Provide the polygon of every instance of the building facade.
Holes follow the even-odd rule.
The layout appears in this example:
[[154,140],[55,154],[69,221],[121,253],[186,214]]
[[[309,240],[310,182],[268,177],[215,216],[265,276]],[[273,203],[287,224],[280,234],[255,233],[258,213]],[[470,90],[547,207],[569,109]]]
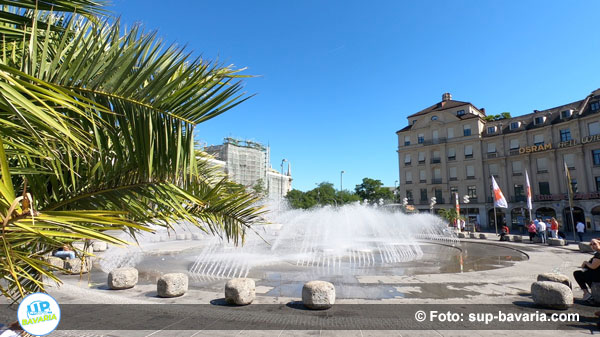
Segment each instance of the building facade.
[[[529,218],[529,211],[526,207],[525,174],[527,170],[533,196],[533,217],[555,217],[571,231],[571,215],[567,195],[568,188],[564,165],[568,165],[571,178],[570,184],[574,192],[573,211],[574,220],[585,222],[588,230],[600,231],[600,88],[579,101],[521,116],[488,121],[484,110],[468,102],[454,101],[449,93],[443,94],[442,101],[408,117],[409,125],[398,131],[399,179],[399,193],[420,211],[430,211],[430,197],[436,197],[437,201],[434,210],[454,207],[454,192],[460,195],[461,213],[485,228],[506,223],[516,229]],[[495,178],[508,202],[508,209],[496,208],[498,218],[494,221],[491,185],[491,175]],[[470,202],[467,206],[462,201],[464,195],[469,195]]]
[[291,164],[287,162],[287,172],[283,172],[283,163],[282,161],[281,173],[271,167],[270,162],[270,153],[269,148],[259,143],[231,138],[225,138],[223,144],[205,147],[204,151],[213,156],[216,159],[211,161],[214,165],[222,166],[224,173],[233,181],[249,188],[253,188],[258,185],[262,185],[261,188],[267,192],[269,198],[277,200],[282,198],[292,189]]

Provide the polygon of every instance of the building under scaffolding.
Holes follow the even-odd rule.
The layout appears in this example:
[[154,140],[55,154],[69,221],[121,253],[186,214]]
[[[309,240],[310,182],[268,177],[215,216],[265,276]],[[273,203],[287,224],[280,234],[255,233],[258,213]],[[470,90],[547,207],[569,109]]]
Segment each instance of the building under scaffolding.
[[268,198],[278,199],[286,195],[291,189],[291,167],[288,161],[286,173],[280,172],[270,167],[270,148],[256,142],[231,138],[225,138],[223,144],[205,147],[204,151],[210,154],[223,163],[224,171],[232,181],[243,185],[247,187],[252,188],[262,183],[263,187],[268,193]]

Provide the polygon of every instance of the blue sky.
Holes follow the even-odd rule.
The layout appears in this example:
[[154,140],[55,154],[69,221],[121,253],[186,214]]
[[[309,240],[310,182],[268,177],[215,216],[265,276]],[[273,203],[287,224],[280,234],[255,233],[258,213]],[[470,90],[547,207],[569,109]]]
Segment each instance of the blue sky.
[[340,171],[344,169],[344,189],[352,189],[365,177],[380,179],[387,186],[393,186],[398,177],[397,136],[394,132],[407,125],[407,116],[441,100],[442,93],[450,92],[456,100],[468,101],[492,114],[508,111],[514,116],[563,104],[581,99],[600,86],[598,61],[600,54],[600,1],[393,1],[271,1],[113,0],[112,10],[127,26],[140,21],[148,29],[157,30],[166,41],[182,45],[207,59],[218,58],[220,62],[248,68],[245,74],[260,75],[246,81],[245,88],[248,93],[258,95],[234,109],[198,127],[198,137],[209,144],[221,144],[224,137],[236,137],[270,144],[272,166],[278,170],[283,157],[292,162],[293,188],[305,190],[314,188],[316,182],[330,181],[339,189]]

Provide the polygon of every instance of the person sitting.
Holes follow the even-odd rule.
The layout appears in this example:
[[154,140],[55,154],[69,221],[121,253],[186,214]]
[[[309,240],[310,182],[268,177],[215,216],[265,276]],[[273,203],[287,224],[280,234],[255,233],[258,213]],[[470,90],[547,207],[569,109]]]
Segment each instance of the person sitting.
[[75,253],[69,246],[65,244],[63,247],[54,252],[53,255],[54,256],[64,259],[75,259]]
[[508,239],[507,235],[509,234],[509,230],[508,225],[507,227],[506,224],[502,227],[502,231],[500,235],[500,241],[508,241]]
[[590,301],[592,297],[590,290],[592,283],[596,282],[600,282],[600,241],[596,239],[592,239],[590,243],[591,248],[595,253],[593,257],[588,261],[584,261],[581,266],[582,270],[577,270],[573,272],[573,276],[580,287],[583,291],[583,301]]
[[530,237],[530,242],[533,242],[533,238],[537,235],[537,230],[536,225],[532,222],[530,220],[528,227],[529,239]]

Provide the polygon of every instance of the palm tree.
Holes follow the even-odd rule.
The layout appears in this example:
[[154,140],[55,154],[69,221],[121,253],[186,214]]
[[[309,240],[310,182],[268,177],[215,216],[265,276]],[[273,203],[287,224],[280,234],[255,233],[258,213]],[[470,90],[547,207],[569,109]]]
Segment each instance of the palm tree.
[[458,220],[462,220],[466,219],[464,217],[457,213],[456,209],[452,208],[448,209],[441,209],[439,213],[441,217],[447,220],[449,224],[454,224]]
[[128,231],[133,236],[142,231],[151,231],[150,224],[172,227],[175,223],[186,221],[236,243],[243,242],[245,231],[254,223],[261,221],[262,209],[256,206],[257,197],[224,178],[216,176],[194,144],[194,127],[234,107],[249,98],[241,90],[241,70],[196,58],[175,45],[165,46],[155,34],[146,32],[139,26],[123,32],[118,21],[100,15],[106,13],[101,3],[89,0],[64,1],[0,0],[0,32],[2,36],[0,60],[0,222],[2,226],[0,257],[0,289],[3,295],[16,300],[31,292],[44,291],[44,276],[59,283],[53,272],[57,269],[45,261],[44,256],[58,247],[83,239],[94,239],[116,244],[128,243],[107,233],[115,229]]

